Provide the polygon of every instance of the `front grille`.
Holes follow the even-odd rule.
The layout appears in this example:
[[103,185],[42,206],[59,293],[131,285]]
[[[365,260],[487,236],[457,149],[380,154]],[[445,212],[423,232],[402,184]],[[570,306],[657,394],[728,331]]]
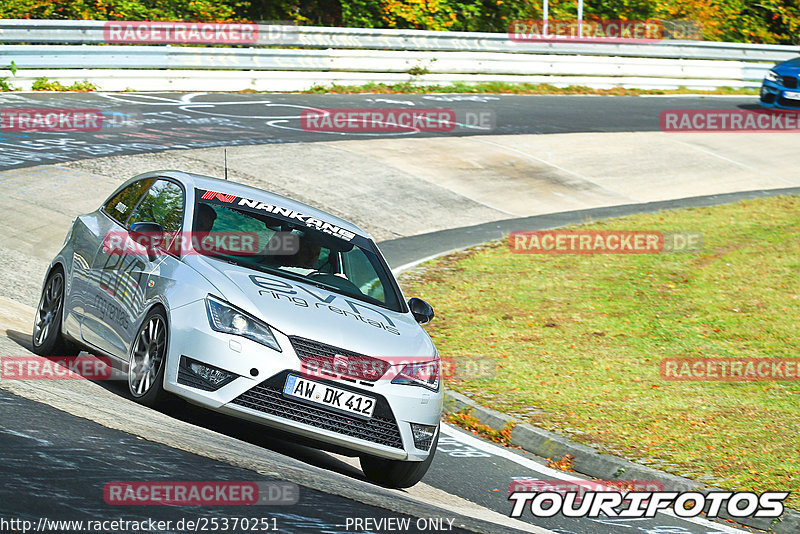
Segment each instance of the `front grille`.
[[798,77],[792,76],[782,76],[784,88],[785,87],[789,89],[796,89],[798,86]]
[[789,107],[800,108],[800,100],[797,100],[787,99],[781,96],[777,99],[778,104],[785,107]]
[[[282,391],[289,371],[286,371],[265,381],[237,397],[230,403],[261,412],[351,437],[399,449],[403,448],[400,432],[394,416],[385,398],[379,395],[369,394],[377,400],[373,416],[368,419],[353,417],[283,396]],[[337,383],[334,387],[360,392],[353,388]]]
[[359,380],[365,385],[369,385],[382,377],[390,367],[390,363],[378,358],[364,355],[308,339],[294,336],[290,336],[291,343],[298,356],[304,363],[305,369],[315,376],[322,374],[334,377],[347,377],[352,381]]

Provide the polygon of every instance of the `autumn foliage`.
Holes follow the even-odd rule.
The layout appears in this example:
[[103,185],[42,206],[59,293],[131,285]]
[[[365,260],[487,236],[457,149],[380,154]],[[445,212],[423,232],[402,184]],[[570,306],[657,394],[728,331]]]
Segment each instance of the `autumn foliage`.
[[[142,20],[233,21],[286,21],[303,25],[311,25],[491,32],[505,32],[513,19],[540,19],[542,15],[541,0],[4,0],[0,5],[0,18]],[[694,21],[700,25],[704,39],[736,42],[800,44],[800,2],[795,0],[629,0],[592,0],[585,3],[585,18],[636,20],[653,19]],[[558,20],[575,20],[577,0],[550,0],[550,18]]]

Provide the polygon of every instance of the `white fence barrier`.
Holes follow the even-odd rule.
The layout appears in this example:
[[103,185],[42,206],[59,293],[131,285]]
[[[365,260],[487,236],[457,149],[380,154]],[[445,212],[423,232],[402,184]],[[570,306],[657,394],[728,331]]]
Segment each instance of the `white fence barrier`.
[[[82,44],[7,44],[0,47],[0,69],[16,65],[16,75],[0,72],[13,84],[27,90],[36,72],[63,83],[81,74],[104,90],[120,90],[119,84],[134,83],[131,88],[143,90],[184,90],[205,77],[221,90],[301,90],[316,84],[414,81],[422,84],[458,82],[498,81],[617,87],[710,89],[721,86],[757,87],[771,64],[800,55],[800,47],[669,40],[653,43],[512,42],[506,34],[280,26],[259,26],[256,44],[245,47],[214,47],[151,45],[100,45],[105,42],[104,21],[0,20],[0,43],[78,43]],[[122,69],[143,71],[147,74],[126,72]],[[223,74],[201,71],[230,71]]]
[[[800,46],[766,45],[716,42],[666,40],[656,43],[581,43],[572,41],[552,42],[513,42],[503,33],[445,32],[437,31],[316,27],[302,26],[259,25],[257,46],[393,50],[460,51],[521,53],[567,54],[698,59],[716,59],[779,62],[800,55]],[[16,20],[0,19],[0,43],[102,44],[106,42],[103,29],[107,21],[29,20]]]

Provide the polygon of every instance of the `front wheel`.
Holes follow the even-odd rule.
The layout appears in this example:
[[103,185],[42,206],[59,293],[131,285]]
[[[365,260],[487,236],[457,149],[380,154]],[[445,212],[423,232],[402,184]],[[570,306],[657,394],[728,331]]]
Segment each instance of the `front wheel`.
[[128,366],[128,378],[129,390],[135,401],[150,407],[154,407],[162,403],[168,395],[163,388],[164,371],[166,366],[167,345],[169,334],[165,312],[158,307],[147,314],[134,339]]
[[47,277],[36,313],[32,341],[32,349],[35,354],[43,356],[59,355],[65,352],[70,348],[62,335],[61,328],[63,313],[65,280],[63,271],[59,267]]
[[385,459],[365,455],[360,458],[361,467],[367,479],[374,483],[391,488],[408,488],[419,482],[424,476],[432,463],[438,442],[438,432],[432,443],[429,455],[423,462],[402,461]]

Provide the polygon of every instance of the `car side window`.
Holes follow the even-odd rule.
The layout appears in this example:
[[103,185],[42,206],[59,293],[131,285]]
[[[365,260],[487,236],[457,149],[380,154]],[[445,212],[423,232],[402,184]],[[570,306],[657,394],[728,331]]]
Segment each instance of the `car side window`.
[[154,183],[155,179],[146,179],[134,182],[121,190],[110,199],[103,207],[104,211],[119,224],[124,226],[126,221],[146,190]]
[[160,224],[166,233],[170,234],[178,232],[181,228],[182,224],[184,205],[184,194],[182,189],[177,183],[159,178],[150,188],[133,213],[128,221],[128,227],[137,222],[154,222]]

